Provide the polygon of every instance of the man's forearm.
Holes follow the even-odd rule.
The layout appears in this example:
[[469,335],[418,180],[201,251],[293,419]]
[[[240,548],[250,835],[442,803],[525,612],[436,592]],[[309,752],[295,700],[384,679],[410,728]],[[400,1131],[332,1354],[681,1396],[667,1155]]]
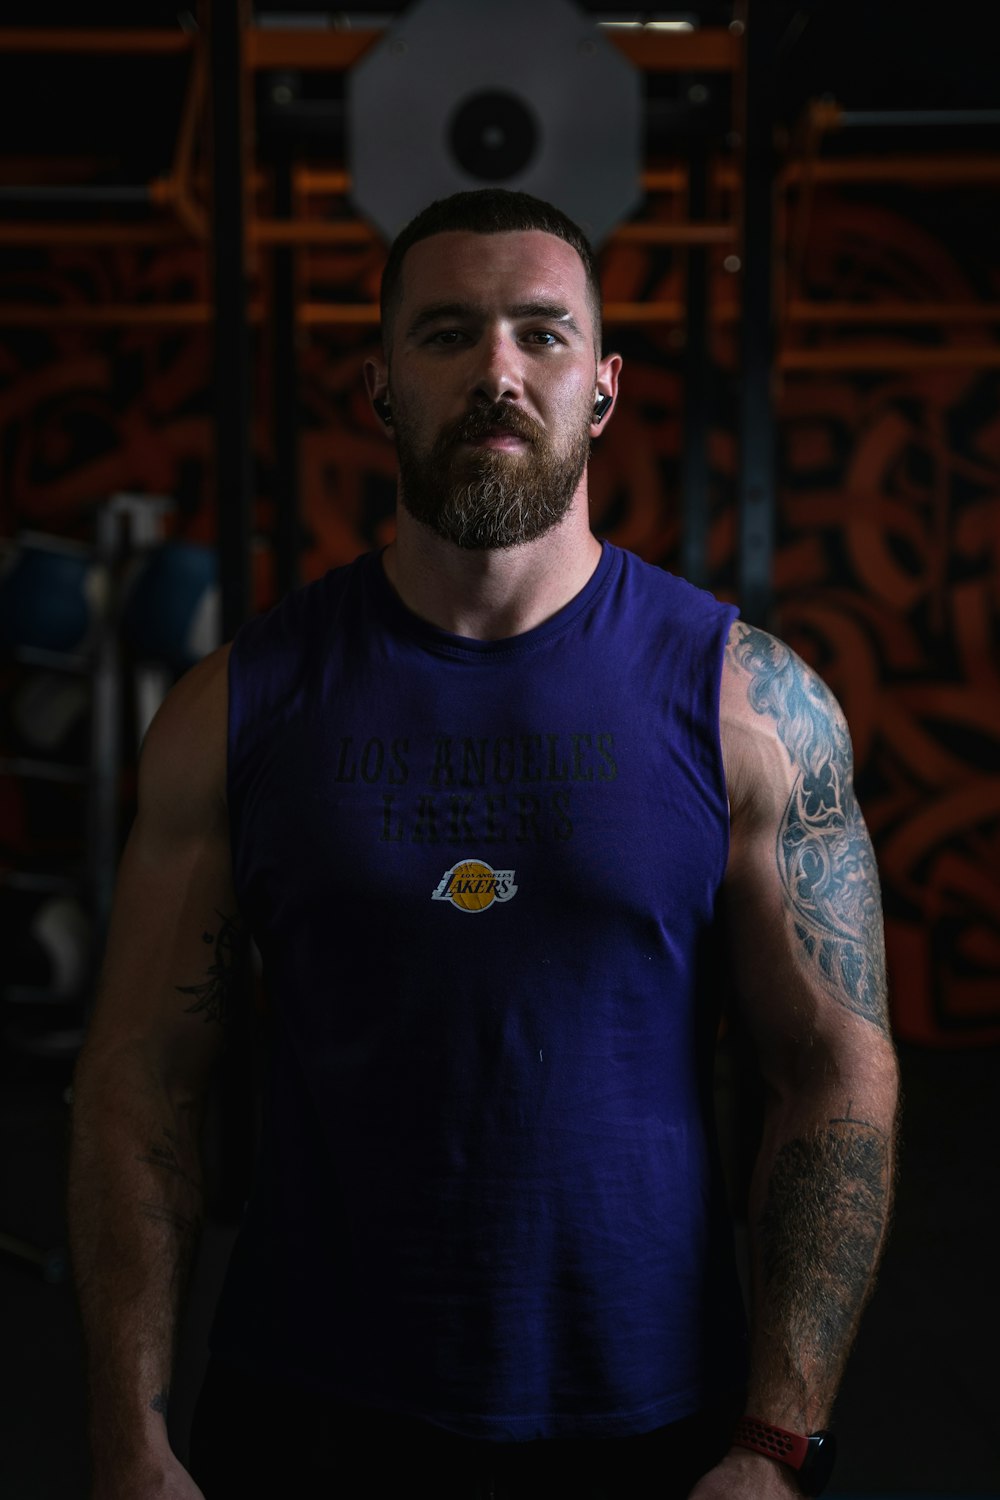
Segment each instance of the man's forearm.
[[888,1064],[883,1078],[844,1102],[827,1089],[799,1109],[776,1110],[768,1123],[754,1181],[751,1208],[751,1244],[753,1263],[752,1364],[747,1409],[751,1414],[801,1433],[815,1430],[826,1422],[864,1304],[872,1287],[889,1219],[893,1183],[895,1108],[894,1070]]
[[70,1234],[73,1264],[87,1346],[92,1439],[96,1470],[125,1467],[166,1448],[166,1412],[177,1318],[201,1227],[202,1191],[195,1103],[173,1095],[137,1061],[128,1058],[92,1059],[84,1055],[74,1085],[74,1129],[70,1171]]

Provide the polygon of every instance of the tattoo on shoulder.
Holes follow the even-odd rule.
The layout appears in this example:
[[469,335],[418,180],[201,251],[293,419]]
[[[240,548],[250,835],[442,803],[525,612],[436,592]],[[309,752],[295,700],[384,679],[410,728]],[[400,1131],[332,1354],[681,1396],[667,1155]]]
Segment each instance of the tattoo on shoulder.
[[179,993],[193,997],[193,1003],[184,1008],[188,1014],[200,1014],[206,1023],[215,1022],[224,1025],[229,1019],[232,1007],[237,953],[242,933],[242,925],[238,916],[230,916],[217,912],[220,924],[217,932],[204,931],[201,939],[211,950],[211,960],[204,980],[195,984],[177,987]]
[[773,719],[796,773],[775,846],[778,867],[802,957],[838,1002],[887,1032],[886,981],[878,873],[870,838],[853,790],[853,759],[847,727],[821,681],[783,643],[754,627],[739,624],[732,656],[749,676],[748,701],[755,712]]

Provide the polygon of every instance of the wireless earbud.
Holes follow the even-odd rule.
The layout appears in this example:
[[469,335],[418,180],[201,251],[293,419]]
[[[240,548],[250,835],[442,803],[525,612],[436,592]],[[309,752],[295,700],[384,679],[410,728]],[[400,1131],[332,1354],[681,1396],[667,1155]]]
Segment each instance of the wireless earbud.
[[391,425],[393,420],[391,409],[388,403],[380,398],[373,398],[373,406],[378,416],[385,425]]
[[599,423],[603,418],[612,404],[613,397],[606,395],[602,395],[596,400],[594,409],[593,420]]

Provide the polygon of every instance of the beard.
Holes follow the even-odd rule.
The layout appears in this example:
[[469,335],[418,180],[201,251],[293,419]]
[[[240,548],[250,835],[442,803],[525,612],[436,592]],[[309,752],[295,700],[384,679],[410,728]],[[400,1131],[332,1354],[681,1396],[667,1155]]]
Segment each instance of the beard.
[[[442,430],[429,452],[420,450],[411,424],[395,409],[395,420],[402,503],[409,514],[441,537],[466,550],[505,550],[535,540],[557,525],[568,512],[590,454],[589,411],[580,431],[570,437],[562,450],[553,445],[537,422],[502,400],[474,410]],[[527,449],[517,452],[488,449],[467,450],[461,445],[506,432],[526,441]]]

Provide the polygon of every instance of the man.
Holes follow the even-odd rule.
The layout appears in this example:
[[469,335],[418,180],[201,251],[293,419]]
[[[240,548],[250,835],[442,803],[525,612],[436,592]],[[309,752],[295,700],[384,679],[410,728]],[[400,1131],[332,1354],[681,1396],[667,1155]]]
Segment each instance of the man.
[[[72,1193],[75,1259],[90,1348],[96,1500],[336,1493],[381,1496],[415,1484],[444,1497],[769,1497],[819,1489],[830,1446],[822,1430],[883,1242],[890,1192],[897,1071],[888,1035],[877,872],[852,788],[850,743],[841,712],[819,680],[776,639],[735,621],[732,609],[593,537],[587,511],[587,454],[617,400],[620,357],[602,354],[597,270],[581,232],[548,204],[492,189],[432,204],[396,241],[383,281],[383,357],[366,365],[369,397],[399,452],[397,541],[294,595],[181,680],[151,729],[142,755],[139,814],[123,862],[100,1001],[78,1075]],[[245,922],[259,945],[272,1004],[257,1175],[212,1336],[213,1358],[195,1425],[191,1479],[169,1451],[164,1417],[175,1320],[200,1215],[197,1123],[227,1001],[234,931]],[[769,1097],[751,1208],[754,1292],[748,1355],[711,1130],[708,1073],[719,1010],[717,959],[723,934]]]

